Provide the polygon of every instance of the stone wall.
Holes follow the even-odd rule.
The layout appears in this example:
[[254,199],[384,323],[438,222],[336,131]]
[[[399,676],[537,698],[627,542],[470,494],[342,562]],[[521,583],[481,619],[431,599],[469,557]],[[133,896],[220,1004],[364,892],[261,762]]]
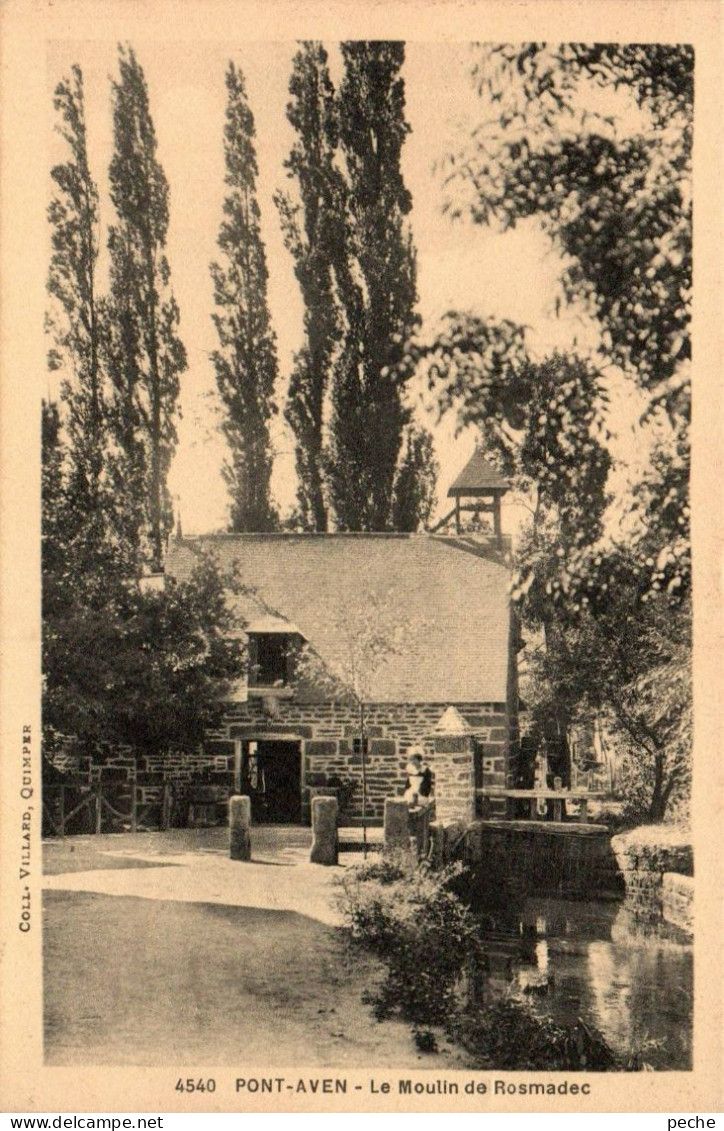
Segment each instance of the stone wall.
[[662,879],[662,913],[665,920],[689,934],[693,933],[693,916],[694,880],[692,876],[684,875],[677,873],[664,873]]
[[[444,735],[435,738],[434,749],[436,811],[437,819],[443,823],[458,820],[473,820],[476,814],[474,741],[471,737],[462,735]],[[494,763],[492,758],[488,761]]]
[[[672,826],[641,826],[613,838],[612,846],[626,886],[626,899],[631,911],[637,918],[657,922],[664,916],[664,875],[670,873],[689,879],[693,876],[693,853],[689,834],[685,830]],[[672,879],[666,882],[670,891],[669,902],[670,908],[674,906],[676,885]],[[693,895],[693,880],[691,885],[684,885]]]
[[624,886],[611,845],[610,833],[605,826],[558,822],[509,821],[492,819],[473,822],[465,831],[465,857],[474,874],[481,873],[484,881],[510,885],[521,894],[557,896],[567,898],[589,898],[624,897]]
[[[247,702],[230,704],[219,729],[210,732],[202,747],[193,752],[172,752],[162,757],[141,757],[135,762],[128,751],[104,752],[104,776],[144,776],[188,783],[201,777],[213,784],[232,786],[237,742],[241,740],[285,739],[300,742],[302,765],[302,818],[309,821],[312,791],[326,788],[331,778],[352,784],[351,800],[341,818],[348,823],[358,823],[362,816],[361,794],[362,756],[354,751],[353,740],[359,733],[359,716],[353,705],[337,703],[305,703],[290,699],[279,700],[277,713],[271,718],[260,698],[250,698]],[[455,793],[460,783],[453,779],[461,774],[475,789],[472,742],[465,740],[466,750],[453,755],[463,762],[453,767],[453,778],[448,782],[449,757],[438,750],[432,733],[449,703],[426,704],[372,704],[365,707],[365,729],[369,740],[366,759],[367,819],[382,824],[385,797],[403,794],[406,777],[407,752],[412,745],[422,745],[433,773],[436,795]],[[469,703],[455,705],[474,732],[477,756],[486,786],[504,786],[507,766],[508,729],[504,704]],[[68,772],[76,768],[68,763],[61,767]]]
[[[219,763],[226,757],[228,769],[233,767],[235,741],[241,739],[262,739],[266,736],[300,740],[302,757],[302,799],[303,819],[309,820],[310,789],[325,788],[331,779],[338,778],[355,784],[344,819],[354,823],[362,818],[361,794],[362,756],[354,751],[353,740],[359,733],[358,713],[352,705],[333,703],[312,704],[286,700],[280,702],[277,717],[268,717],[260,700],[251,698],[247,703],[230,706],[221,729],[210,735],[205,750]],[[365,707],[365,729],[369,740],[366,759],[367,817],[382,823],[385,797],[403,794],[406,777],[407,752],[412,745],[422,745],[435,779],[438,760],[432,734],[448,703],[431,704],[372,704]],[[504,783],[507,729],[503,705],[477,704],[457,704],[469,725],[475,728],[489,764],[503,767],[500,771]]]

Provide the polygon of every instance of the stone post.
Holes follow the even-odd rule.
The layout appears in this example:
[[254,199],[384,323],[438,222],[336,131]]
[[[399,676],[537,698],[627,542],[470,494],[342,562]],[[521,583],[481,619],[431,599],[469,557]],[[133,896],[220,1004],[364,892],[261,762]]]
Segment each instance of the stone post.
[[452,821],[472,821],[476,814],[474,738],[470,735],[453,734],[449,735],[436,734],[434,738],[434,759],[436,819],[446,824]]
[[247,796],[232,796],[229,801],[230,856],[231,860],[249,861],[251,857],[251,837],[250,833],[251,821],[251,799]]
[[389,851],[401,850],[409,851],[410,843],[409,818],[409,803],[403,798],[387,798],[384,803],[384,848]]
[[310,857],[310,862],[318,864],[332,866],[338,864],[338,835],[337,831],[338,801],[333,797],[314,797],[311,803],[311,811],[313,840]]

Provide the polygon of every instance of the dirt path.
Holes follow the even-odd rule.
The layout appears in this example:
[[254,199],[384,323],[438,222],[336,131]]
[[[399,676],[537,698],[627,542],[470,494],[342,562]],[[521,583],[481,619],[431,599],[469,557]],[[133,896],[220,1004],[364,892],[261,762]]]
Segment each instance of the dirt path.
[[430,1057],[417,1053],[406,1024],[375,1022],[361,997],[378,972],[367,956],[347,953],[333,902],[333,879],[341,870],[308,865],[308,830],[259,830],[251,864],[228,861],[223,831],[76,838],[48,843],[44,923],[46,1058],[49,1064],[235,1065],[240,1069],[290,1066],[459,1068],[466,1065],[452,1048]]

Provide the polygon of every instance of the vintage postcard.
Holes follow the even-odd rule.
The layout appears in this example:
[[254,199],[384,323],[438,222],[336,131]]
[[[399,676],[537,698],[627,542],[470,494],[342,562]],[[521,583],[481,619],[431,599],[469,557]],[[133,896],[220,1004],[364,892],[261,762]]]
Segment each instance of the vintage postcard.
[[722,433],[721,376],[721,4],[708,2],[286,3],[8,1],[2,8],[2,443],[2,1090],[6,1112],[718,1112],[722,1096],[721,862]]

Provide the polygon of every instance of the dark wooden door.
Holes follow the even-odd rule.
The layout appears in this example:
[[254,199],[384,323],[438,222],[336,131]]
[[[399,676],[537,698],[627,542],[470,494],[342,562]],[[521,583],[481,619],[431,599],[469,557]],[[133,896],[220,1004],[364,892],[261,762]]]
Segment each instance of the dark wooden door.
[[257,749],[251,758],[247,757],[242,779],[251,797],[253,819],[260,823],[301,823],[301,750],[299,741],[260,740],[254,744]]

